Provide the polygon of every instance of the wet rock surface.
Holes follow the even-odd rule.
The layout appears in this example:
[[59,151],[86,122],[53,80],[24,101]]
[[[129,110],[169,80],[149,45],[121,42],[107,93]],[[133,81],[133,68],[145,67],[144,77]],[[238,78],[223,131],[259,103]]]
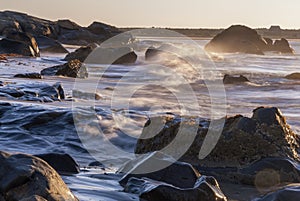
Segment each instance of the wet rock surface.
[[250,82],[245,76],[241,75],[237,76],[233,76],[231,75],[225,74],[223,78],[223,83],[226,84],[234,84],[243,83]]
[[[226,198],[220,189],[217,181],[212,177],[201,176],[199,172],[187,163],[177,161],[171,157],[158,152],[154,152],[146,156],[143,156],[127,163],[118,173],[126,173],[120,181],[120,184],[124,187],[124,191],[127,192],[137,194],[143,199],[150,201],[157,201],[164,200],[168,201],[185,200],[189,201],[208,200],[227,200]],[[165,168],[152,172],[152,168],[158,168],[162,165],[166,166]]]
[[42,79],[42,78],[41,74],[37,73],[26,73],[24,74],[18,74],[14,75],[14,77],[18,78],[22,78],[37,79]]
[[224,53],[238,53],[236,52],[242,53],[262,55],[265,53],[263,52],[273,51],[281,53],[285,53],[294,54],[294,50],[290,46],[286,39],[276,40],[273,45],[273,40],[271,43],[271,39],[265,39],[261,36],[255,30],[245,26],[239,25],[234,25],[226,29],[216,36],[205,46],[205,50],[209,52]]
[[52,76],[63,76],[77,78],[87,78],[88,76],[87,70],[86,69],[79,60],[75,59],[76,60],[71,60],[68,62],[64,64],[44,69],[41,71],[41,75]]
[[0,87],[0,96],[3,96],[8,98],[15,99],[30,101],[47,102],[59,101],[64,99],[65,98],[64,91],[60,83],[57,83],[51,86],[51,85],[46,84],[42,83],[28,84],[3,83]]
[[19,200],[49,200],[53,201],[68,200],[72,201],[78,200],[71,192],[56,171],[52,168],[45,162],[39,158],[28,155],[22,154],[16,154],[12,155],[8,153],[4,152],[0,152],[0,159],[1,163],[0,167],[1,171],[0,180],[0,189],[2,200],[8,201]]

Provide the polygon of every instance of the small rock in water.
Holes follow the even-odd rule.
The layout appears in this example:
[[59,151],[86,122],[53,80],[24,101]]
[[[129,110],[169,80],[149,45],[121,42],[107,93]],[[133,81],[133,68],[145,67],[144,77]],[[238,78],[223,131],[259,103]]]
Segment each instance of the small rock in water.
[[85,60],[88,56],[96,47],[96,45],[88,45],[90,46],[86,46],[80,47],[81,48],[75,50],[75,51],[68,54],[66,56],[64,59],[64,60],[69,61],[76,59],[77,59],[82,62],[86,61]]
[[241,83],[250,82],[245,76],[241,75],[237,76],[233,76],[226,74],[225,74],[223,79],[223,83],[226,84],[236,84]]
[[25,74],[18,74],[14,75],[14,77],[18,78],[22,78],[37,79],[42,79],[42,78],[41,74],[37,73],[27,73]]
[[284,77],[287,79],[298,80],[300,80],[300,73],[294,73],[290,74]]

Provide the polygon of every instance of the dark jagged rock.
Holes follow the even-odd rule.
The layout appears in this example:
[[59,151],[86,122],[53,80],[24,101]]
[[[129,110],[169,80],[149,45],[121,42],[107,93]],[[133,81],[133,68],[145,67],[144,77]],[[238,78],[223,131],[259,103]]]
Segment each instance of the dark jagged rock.
[[170,44],[164,44],[158,47],[157,48],[152,46],[147,49],[145,53],[145,59],[148,60],[154,59],[158,56],[162,55],[173,56],[177,56],[173,54],[176,54],[178,51],[178,49],[174,46]]
[[299,183],[297,184],[291,184],[280,189],[274,192],[270,193],[259,199],[256,199],[256,201],[292,201],[300,200],[300,185]]
[[51,86],[47,84],[39,83],[40,84],[35,84],[29,83],[31,84],[4,84],[4,85],[0,87],[0,96],[3,96],[9,98],[16,98],[22,100],[32,101],[47,102],[59,101],[64,99],[65,98],[64,91],[60,83],[57,83]]
[[148,179],[147,178],[139,179],[132,177],[128,182],[125,187],[125,192],[139,194],[140,198],[144,200],[151,201],[176,201],[180,200],[185,201],[226,201],[227,199],[220,189],[218,184],[216,180],[212,177],[201,176],[195,183],[193,187],[189,188],[180,188],[166,183]]
[[18,41],[7,39],[3,39],[1,40],[0,41],[0,54],[15,54],[25,56],[35,56],[34,50],[28,45],[24,43]]
[[284,77],[287,79],[300,80],[300,73],[293,73],[291,74],[290,74]]
[[13,200],[46,200],[59,201],[63,200],[76,201],[77,199],[71,192],[61,178],[54,169],[49,166],[46,162],[36,157],[28,155],[22,154],[18,154],[12,155],[5,152],[0,152],[0,193],[3,197],[3,199],[8,201]]
[[[238,115],[234,117],[226,118],[225,124],[219,140],[212,152],[205,158],[201,160],[197,158],[204,139],[208,130],[207,126],[210,122],[206,120],[200,121],[198,133],[189,149],[181,159],[181,160],[194,163],[193,164],[205,167],[238,167],[248,165],[263,158],[272,157],[287,159],[292,159],[299,162],[299,157],[297,153],[299,146],[299,136],[294,133],[286,122],[278,108],[266,108],[260,107],[253,111],[253,117],[249,118]],[[166,123],[164,127],[159,133],[151,133],[152,129],[147,129],[148,126],[144,128],[143,132],[135,148],[135,153],[140,154],[160,150],[170,143],[175,137],[181,124],[181,119],[175,116],[171,117],[155,117]],[[195,118],[189,117],[182,122],[191,125],[195,125]],[[153,119],[145,125],[151,125],[151,121],[156,121]]]
[[62,46],[62,44],[55,40],[51,38],[44,36],[38,36],[34,38],[37,40],[37,41],[39,48],[41,52],[61,53],[68,53],[68,50]]
[[77,78],[84,78],[88,77],[88,73],[86,69],[79,60],[75,59],[76,60],[71,60],[68,62],[62,65],[51,67],[44,69],[41,71],[41,75],[54,76],[63,76]]
[[38,79],[42,79],[42,78],[41,74],[37,73],[27,73],[25,74],[18,74],[14,75],[14,77],[19,78],[23,78]]
[[[163,182],[182,188],[192,188],[196,182],[200,175],[201,174],[190,165],[190,164],[182,162],[178,162],[174,159],[159,152],[155,152],[145,156],[140,157],[135,160],[129,162],[122,168],[117,172],[122,173],[127,173],[119,182],[124,187],[128,181],[132,177],[141,178],[146,177],[155,180]],[[152,168],[158,167],[156,165],[162,165],[166,166],[166,168],[153,172]]]
[[217,35],[205,46],[205,50],[209,52],[224,53],[242,53],[263,55],[265,51],[266,52],[271,51],[275,51],[281,53],[287,53],[294,54],[294,50],[290,46],[286,39],[276,40],[273,45],[273,40],[268,38],[264,38],[258,34],[255,30],[245,26],[241,25],[234,25],[226,29]]
[[91,33],[98,34],[103,34],[107,36],[108,37],[121,33],[116,27],[112,26],[99,22],[93,22],[92,24],[87,27],[87,28]]
[[133,49],[125,46],[126,47],[110,48],[97,48],[89,55],[87,63],[102,64],[133,64],[136,62],[137,58],[137,56]]
[[31,55],[36,57],[40,56],[40,53],[39,48],[35,38],[30,34],[22,32],[10,32],[5,34],[6,38],[12,40],[20,42],[25,44],[32,48],[32,49],[34,53],[35,54]]
[[283,38],[279,40],[275,40],[275,43],[274,41],[273,47],[274,51],[275,51],[286,54],[293,54],[295,53],[293,49],[291,48],[289,42],[285,39]]
[[73,158],[68,154],[50,153],[48,154],[44,154],[34,155],[39,158],[40,158],[45,161],[53,168],[58,172],[61,174],[76,174],[80,172],[79,166]]
[[241,75],[237,77],[238,76],[233,76],[226,74],[225,74],[223,78],[223,83],[226,84],[236,84],[241,83],[250,82],[245,76]]
[[91,45],[87,46],[81,47],[80,48],[75,50],[75,51],[68,54],[66,56],[64,59],[64,60],[69,61],[76,59],[77,59],[82,62],[84,62],[84,61],[88,56],[96,47],[97,46]]
[[61,29],[74,30],[78,30],[82,27],[80,26],[74,22],[71,21],[67,19],[62,19],[64,20],[58,20],[56,24],[57,24],[57,26]]

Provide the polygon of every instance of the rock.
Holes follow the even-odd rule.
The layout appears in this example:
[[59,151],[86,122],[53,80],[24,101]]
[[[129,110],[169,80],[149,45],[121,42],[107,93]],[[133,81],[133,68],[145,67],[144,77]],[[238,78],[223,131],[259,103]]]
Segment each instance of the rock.
[[216,180],[212,177],[201,176],[195,183],[193,187],[189,188],[179,188],[175,186],[166,183],[148,179],[146,178],[141,179],[133,178],[130,179],[125,187],[124,191],[126,192],[138,194],[142,200],[153,201],[176,201],[180,200],[185,201],[226,201],[227,199],[220,189],[218,184]]
[[259,199],[254,199],[257,201],[292,201],[300,200],[300,185],[299,183],[297,184],[291,184],[284,187],[274,192],[270,193]]
[[61,28],[71,30],[78,30],[82,27],[80,26],[74,22],[71,21],[67,19],[63,19],[65,20],[58,20],[56,24],[58,24],[56,25],[60,27],[58,28]]
[[26,44],[21,42],[8,39],[4,39],[0,40],[0,54],[15,54],[25,56],[35,56],[35,52],[34,51],[30,46]]
[[266,48],[267,44],[266,42],[255,30],[245,26],[239,25],[234,25],[226,29],[219,34],[214,37],[205,47],[205,50],[209,52],[224,53],[234,53],[238,52],[241,53],[254,54],[263,55],[264,53],[263,52]]
[[0,61],[6,61],[7,59],[5,55],[0,55]]
[[47,84],[40,83],[36,84],[31,83],[27,84],[7,84],[9,85],[4,84],[0,89],[0,96],[3,96],[9,98],[16,98],[22,100],[32,101],[47,102],[59,101],[64,99],[65,98],[64,91],[60,83],[57,83],[51,86]]
[[290,74],[284,77],[287,79],[291,79],[298,80],[300,79],[300,73],[293,73],[291,74]]
[[137,58],[137,56],[133,49],[125,46],[126,47],[112,48],[96,48],[93,52],[93,53],[89,55],[87,63],[102,64],[133,64],[136,62]]
[[67,200],[74,201],[78,200],[71,192],[56,171],[52,168],[44,161],[36,157],[28,155],[22,154],[14,154],[14,155],[4,152],[0,152],[0,193],[4,198],[6,200],[49,200],[56,201]]
[[86,28],[92,33],[99,35],[107,35],[105,36],[110,37],[117,34],[121,33],[116,27],[112,26],[99,22],[94,22]]
[[88,56],[95,48],[97,46],[91,45],[87,46],[81,47],[80,48],[75,50],[75,51],[68,54],[66,56],[64,59],[64,60],[68,61],[72,60],[77,59],[82,62],[86,61],[85,60]]
[[[242,167],[250,164],[263,158],[272,157],[287,159],[292,159],[299,162],[299,157],[297,151],[299,148],[299,136],[294,133],[286,122],[280,111],[276,108],[261,107],[254,110],[252,118],[244,117],[240,115],[226,118],[224,128],[216,146],[208,156],[201,160],[197,158],[204,139],[207,133],[210,121],[204,119],[200,119],[200,123],[196,137],[189,149],[180,160],[189,162],[195,165],[203,167]],[[173,116],[154,117],[146,123],[147,127],[144,128],[140,139],[138,139],[135,149],[135,153],[140,154],[161,150],[173,140],[177,133],[181,122],[182,124],[195,125],[196,119],[192,117],[188,117],[183,120],[179,117]],[[151,121],[160,121],[165,122],[164,127],[157,133],[153,133],[153,129],[146,129],[151,125]]]
[[282,38],[283,39],[277,40],[275,41],[273,45],[273,47],[274,51],[275,51],[286,54],[294,54],[295,52],[290,46],[288,41],[286,39]]
[[19,78],[23,78],[38,79],[42,79],[42,78],[41,74],[37,73],[27,73],[25,74],[18,74],[14,75],[14,77]]
[[37,41],[38,45],[40,49],[40,51],[44,52],[57,53],[69,53],[67,49],[62,46],[59,42],[55,40],[45,36],[39,36],[35,37]]
[[51,67],[44,69],[41,71],[41,75],[54,76],[63,76],[77,78],[87,78],[88,76],[87,70],[86,69],[79,60],[75,59],[76,60],[71,60],[68,62],[62,65]]
[[45,161],[53,168],[58,172],[61,174],[76,174],[80,172],[79,166],[73,158],[68,154],[50,153],[48,154],[44,154],[34,155],[39,158],[40,158]]
[[267,50],[271,51],[273,48],[273,40],[269,38],[264,37],[265,42],[266,40],[267,45],[266,50]]
[[24,43],[32,48],[32,49],[34,53],[32,56],[39,57],[40,55],[40,53],[38,45],[35,39],[32,35],[28,33],[18,32],[10,32],[5,35],[7,39],[8,39]]
[[170,44],[162,44],[162,45],[156,48],[152,46],[147,49],[145,53],[145,59],[148,60],[156,59],[158,55],[159,56],[178,57],[178,56],[174,54],[179,52],[178,48]]
[[83,99],[90,100],[98,100],[102,99],[102,96],[100,94],[92,92],[85,92],[76,90],[72,90],[72,94],[73,98]]
[[233,76],[226,74],[225,74],[223,79],[223,83],[226,84],[236,84],[241,83],[250,82],[245,76],[241,75],[237,77],[238,76]]
[[[118,182],[124,187],[128,181],[131,177],[141,178],[146,177],[154,180],[163,182],[182,188],[193,188],[197,180],[200,176],[200,173],[191,166],[189,163],[179,162],[172,158],[159,152],[155,152],[148,155],[139,157],[135,160],[129,162],[122,168],[117,172],[122,173],[126,173],[123,178]],[[157,167],[157,165],[162,165],[166,166],[166,168],[153,172],[151,168]]]

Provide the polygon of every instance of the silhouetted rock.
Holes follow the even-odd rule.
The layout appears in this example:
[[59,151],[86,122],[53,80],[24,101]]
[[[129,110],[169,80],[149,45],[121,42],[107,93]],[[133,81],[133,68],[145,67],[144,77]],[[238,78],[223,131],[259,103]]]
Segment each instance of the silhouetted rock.
[[276,51],[282,53],[289,54],[293,54],[295,53],[293,49],[291,48],[289,42],[285,39],[283,38],[279,40],[275,40],[273,47],[274,51]]
[[130,178],[130,179],[125,187],[124,191],[131,193],[139,194],[140,198],[144,200],[151,201],[175,201],[179,200],[190,201],[226,201],[227,199],[220,189],[218,184],[216,180],[212,177],[201,176],[195,183],[193,187],[189,188],[180,188],[166,183],[148,179],[146,178],[140,179],[134,178]]
[[37,73],[27,73],[25,74],[18,74],[14,75],[14,77],[18,78],[22,78],[37,79],[42,79],[42,78],[41,74]]
[[82,27],[80,26],[74,22],[71,21],[67,19],[62,19],[64,20],[58,20],[56,24],[58,24],[56,25],[60,27],[59,28],[63,29],[74,30],[78,30]]
[[270,193],[259,199],[256,199],[256,201],[292,201],[300,200],[300,184],[290,184],[274,192]]
[[[265,108],[261,107],[253,110],[253,117],[249,118],[239,115],[232,117],[226,118],[225,124],[219,140],[213,150],[205,159],[199,160],[198,155],[204,139],[207,133],[210,121],[203,119],[200,122],[197,134],[192,144],[184,155],[181,160],[205,167],[238,167],[248,165],[263,158],[272,157],[287,159],[293,159],[299,162],[299,157],[297,153],[299,146],[299,136],[294,133],[286,122],[278,108]],[[161,150],[174,140],[180,126],[184,125],[195,126],[196,118],[184,118],[183,122],[179,117],[173,116],[150,118],[143,130],[141,137],[137,142],[135,149],[135,153],[140,154],[154,151]],[[166,122],[163,128],[157,133],[152,133],[151,122],[161,122]],[[190,135],[187,131],[184,135]]]
[[226,74],[225,74],[223,79],[223,83],[226,84],[236,84],[241,83],[250,82],[245,76],[241,75],[237,76],[233,76]]
[[137,56],[133,49],[125,46],[126,47],[108,48],[101,48],[99,47],[94,49],[94,51],[89,55],[87,63],[102,64],[133,64],[136,62],[137,58]]
[[80,172],[79,166],[73,158],[68,154],[50,153],[48,154],[44,154],[34,155],[39,158],[40,158],[45,161],[53,168],[58,172],[61,174],[76,174]]
[[93,22],[92,24],[87,27],[87,28],[91,33],[98,34],[98,35],[101,34],[106,35],[108,37],[121,33],[116,27],[112,26],[99,22]]
[[40,56],[40,53],[38,45],[34,37],[30,34],[22,32],[10,32],[5,34],[6,38],[12,40],[24,43],[31,47],[34,53],[35,54],[31,55],[37,57]]
[[68,50],[62,46],[59,42],[51,38],[44,36],[38,36],[34,38],[37,40],[38,45],[40,49],[40,51],[44,52],[57,53],[68,53]]
[[248,27],[240,25],[233,25],[216,36],[205,46],[205,50],[210,52],[225,53],[236,53],[236,52],[252,54],[257,54],[262,55],[267,43],[266,42],[256,31]]
[[59,201],[63,200],[76,201],[77,199],[71,192],[61,178],[54,169],[49,166],[46,162],[36,157],[28,155],[22,154],[16,154],[12,155],[5,152],[0,152],[0,193],[5,200],[46,200]]
[[88,56],[96,47],[95,45],[87,45],[89,46],[84,46],[77,49],[75,51],[68,54],[66,56],[64,59],[64,60],[68,61],[72,60],[77,59],[82,62],[84,62],[84,61]]
[[263,55],[266,51],[275,51],[281,53],[288,53],[293,54],[294,50],[290,46],[286,39],[276,40],[273,45],[272,39],[268,38],[264,38],[258,34],[255,30],[245,26],[241,25],[234,25],[226,29],[217,35],[205,46],[205,50],[209,52],[224,53],[242,53]]
[[[155,152],[146,156],[142,156],[134,160],[129,162],[122,168],[117,172],[122,173],[127,173],[119,182],[124,187],[128,181],[132,177],[141,178],[146,177],[155,180],[163,182],[182,188],[192,188],[195,184],[200,175],[201,174],[190,165],[189,163],[179,162],[174,159],[159,152]],[[162,165],[166,166],[165,168],[154,172],[152,168],[158,167],[158,165]]]
[[287,79],[299,80],[300,78],[300,73],[294,73],[290,74],[284,77]]
[[41,75],[54,76],[63,76],[77,78],[84,78],[88,77],[88,73],[86,69],[79,60],[75,59],[76,60],[71,60],[68,62],[62,65],[51,67],[44,69],[41,71]]

